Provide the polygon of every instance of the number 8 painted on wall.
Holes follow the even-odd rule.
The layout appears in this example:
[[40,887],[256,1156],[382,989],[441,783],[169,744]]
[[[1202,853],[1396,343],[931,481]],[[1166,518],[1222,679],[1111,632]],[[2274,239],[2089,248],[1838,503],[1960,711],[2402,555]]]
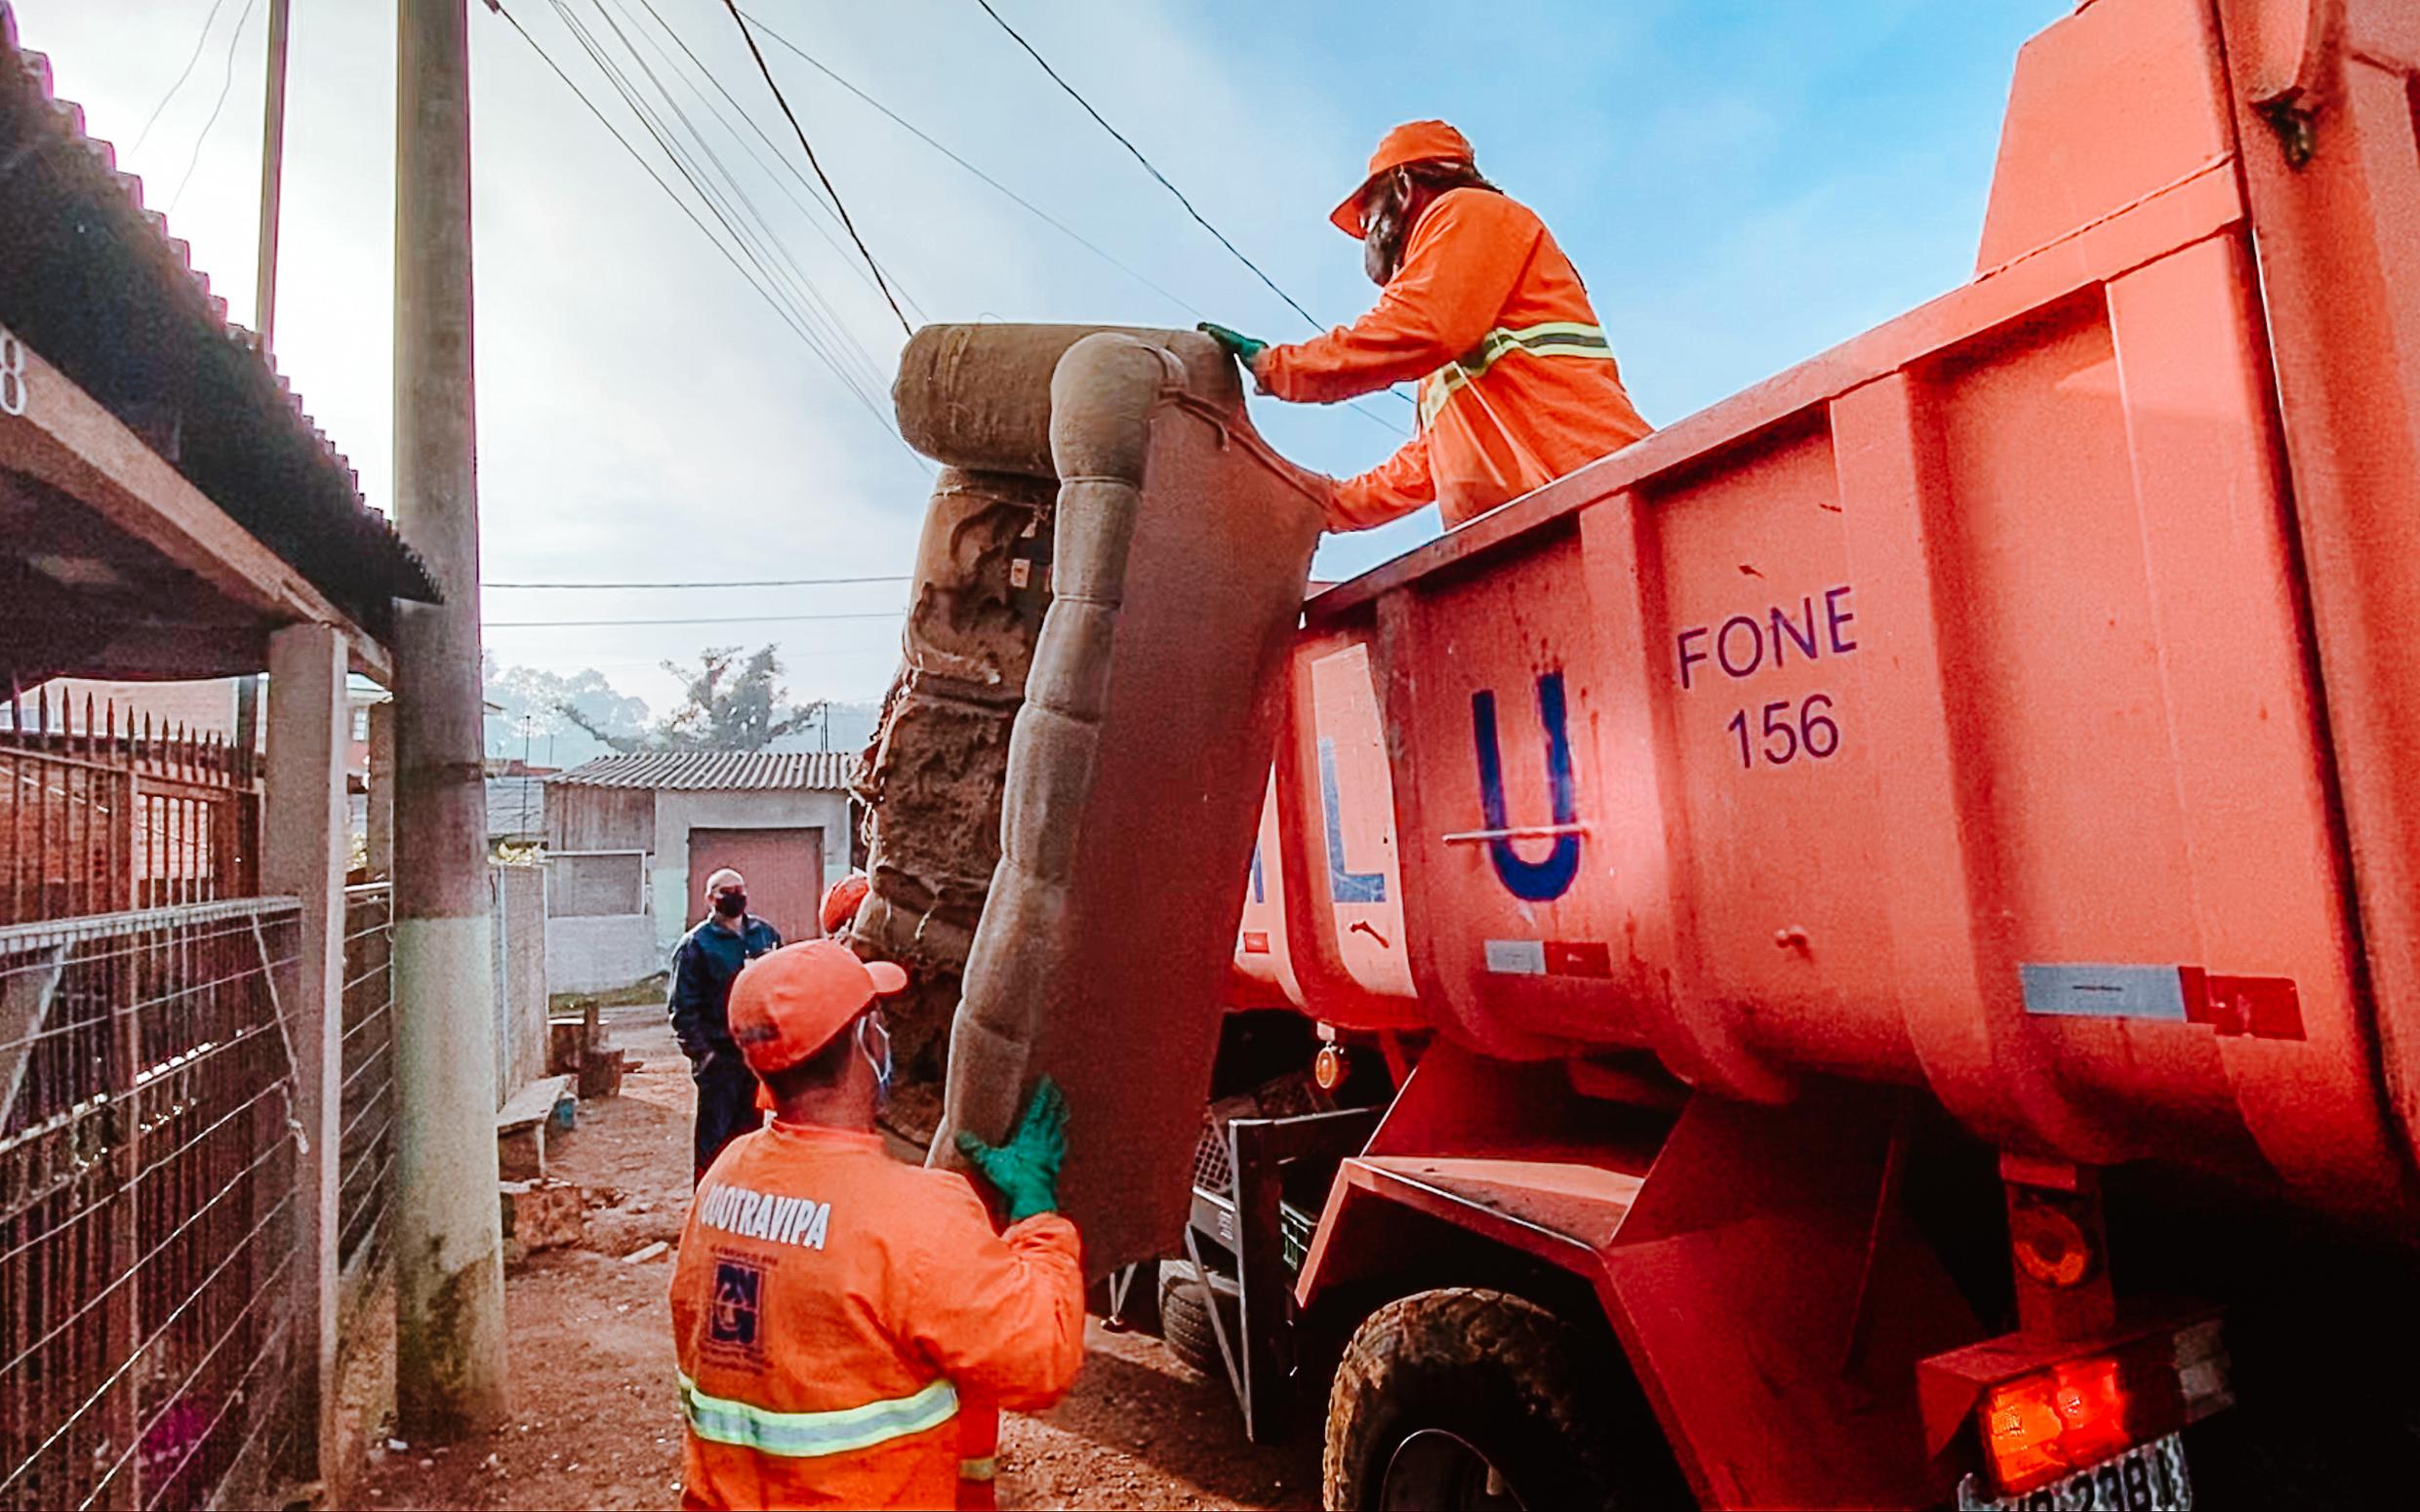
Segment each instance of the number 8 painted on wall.
[[13,417],[23,415],[26,407],[25,347],[15,336],[4,329],[0,329],[0,413]]

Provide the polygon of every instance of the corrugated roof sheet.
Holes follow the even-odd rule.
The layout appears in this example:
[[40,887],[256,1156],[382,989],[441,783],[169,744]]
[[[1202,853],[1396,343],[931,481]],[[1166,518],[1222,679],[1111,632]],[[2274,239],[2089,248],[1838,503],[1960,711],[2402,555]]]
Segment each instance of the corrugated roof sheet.
[[117,171],[111,144],[86,135],[81,107],[55,98],[48,59],[20,48],[12,8],[0,0],[0,322],[123,419],[130,404],[170,404],[182,418],[175,465],[193,485],[374,634],[387,632],[393,598],[435,601],[438,591],[428,571],[383,516],[363,502],[351,465],[310,419],[253,334],[228,323],[225,303],[190,264],[190,245],[170,235],[165,217],[143,206],[141,179]]
[[850,756],[840,752],[793,752],[692,750],[615,754],[601,757],[544,780],[554,784],[670,790],[846,790]]

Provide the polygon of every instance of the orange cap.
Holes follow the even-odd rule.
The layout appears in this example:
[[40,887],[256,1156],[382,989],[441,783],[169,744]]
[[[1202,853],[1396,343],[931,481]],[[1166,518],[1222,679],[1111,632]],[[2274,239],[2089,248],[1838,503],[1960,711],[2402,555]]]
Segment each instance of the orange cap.
[[826,935],[833,935],[853,921],[860,907],[869,893],[869,881],[864,872],[852,871],[831,886],[823,896],[820,911],[820,925]]
[[1404,123],[1387,133],[1369,161],[1368,171],[1358,186],[1332,213],[1330,220],[1350,236],[1359,240],[1364,234],[1360,207],[1361,197],[1373,180],[1396,168],[1414,163],[1434,161],[1471,162],[1475,158],[1470,142],[1458,130],[1439,119]]
[[831,940],[812,940],[783,947],[751,961],[734,980],[728,1002],[728,1026],[747,1065],[761,1076],[784,1070],[822,1049],[878,996],[900,992],[908,983],[906,973],[892,962],[862,962],[849,947]]

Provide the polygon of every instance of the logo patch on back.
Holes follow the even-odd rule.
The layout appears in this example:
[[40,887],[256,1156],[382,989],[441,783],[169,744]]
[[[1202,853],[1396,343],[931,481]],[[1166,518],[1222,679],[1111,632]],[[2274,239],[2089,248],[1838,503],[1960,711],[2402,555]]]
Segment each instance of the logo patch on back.
[[718,1255],[715,1265],[707,1342],[709,1349],[733,1351],[754,1359],[762,1355],[761,1325],[764,1267],[745,1259]]

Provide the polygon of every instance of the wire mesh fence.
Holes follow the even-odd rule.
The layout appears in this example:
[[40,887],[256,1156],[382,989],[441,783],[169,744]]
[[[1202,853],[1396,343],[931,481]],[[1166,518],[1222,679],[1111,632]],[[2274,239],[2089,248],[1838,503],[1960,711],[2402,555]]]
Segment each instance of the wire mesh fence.
[[283,1406],[294,1322],[297,1182],[293,1059],[279,1004],[296,957],[300,910],[293,900],[251,898],[0,928],[0,1507],[198,1507],[217,1500],[238,1464],[280,1461],[295,1424]]
[[347,888],[343,955],[342,1131],[339,1146],[339,1263],[347,1277],[364,1276],[383,1262],[390,1230],[395,1106],[393,1068],[392,902],[389,885],[377,883]]

